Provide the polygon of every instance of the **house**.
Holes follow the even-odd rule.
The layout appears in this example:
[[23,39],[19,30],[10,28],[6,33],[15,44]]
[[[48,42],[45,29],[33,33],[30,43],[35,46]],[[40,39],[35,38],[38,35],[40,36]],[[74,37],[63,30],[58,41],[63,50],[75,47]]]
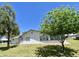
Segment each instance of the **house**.
[[[35,44],[33,43],[37,44],[35,43],[41,44],[39,43],[44,44],[49,44],[51,43],[54,44],[52,43],[56,44],[60,44],[58,40],[55,39],[60,39],[58,37],[54,37],[52,38],[48,35],[41,33],[39,32],[41,31],[36,30],[32,30],[32,29],[28,31],[23,33],[24,34],[20,35],[19,40],[18,40],[20,44]],[[70,44],[69,43],[65,41],[66,44]]]
[[42,43],[39,41],[46,41],[50,40],[49,36],[48,35],[44,35],[37,30],[32,30],[32,29],[28,31],[23,33],[19,38],[19,42],[22,44],[37,43]]
[[0,43],[2,43],[2,44],[7,42],[7,40],[8,40],[6,36],[0,36]]
[[[11,44],[17,44],[19,39],[18,40],[19,36],[17,36],[10,39],[10,41]],[[7,40],[7,36],[0,36],[0,43],[5,44],[3,43],[7,43],[8,39]]]
[[[50,36],[46,34],[40,33],[41,32],[37,30],[33,30],[31,29],[29,30],[28,31],[21,34],[15,37],[11,38],[11,39],[10,43],[13,44],[51,44],[49,43],[56,44],[60,44],[58,40],[55,40],[60,38],[56,37],[52,37],[54,36],[50,37]],[[65,41],[67,45],[68,43],[69,45],[69,43]],[[4,41],[3,37],[1,40]],[[4,38],[7,40],[8,40],[6,37]]]
[[77,37],[78,36],[79,36],[78,34],[75,34],[71,33],[73,34],[68,34],[68,37],[73,38],[73,39]]

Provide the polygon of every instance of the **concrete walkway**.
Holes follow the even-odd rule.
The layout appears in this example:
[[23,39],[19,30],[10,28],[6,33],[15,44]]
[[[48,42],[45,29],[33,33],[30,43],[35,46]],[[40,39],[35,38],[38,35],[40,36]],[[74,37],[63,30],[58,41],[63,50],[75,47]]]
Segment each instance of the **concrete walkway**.
[[[52,45],[61,45],[61,43],[57,40],[45,41],[37,41],[34,40],[30,41],[24,41],[19,44],[39,44]],[[65,40],[64,44],[68,44],[70,43]]]

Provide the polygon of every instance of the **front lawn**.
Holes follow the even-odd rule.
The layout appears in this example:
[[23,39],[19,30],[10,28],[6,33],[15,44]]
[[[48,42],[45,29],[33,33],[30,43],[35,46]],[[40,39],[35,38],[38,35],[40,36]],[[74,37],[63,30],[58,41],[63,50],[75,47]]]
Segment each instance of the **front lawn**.
[[77,51],[77,53],[75,55],[79,57],[79,40],[71,39],[66,40],[71,44],[67,45],[67,47],[71,48]]
[[65,45],[65,50],[64,54],[62,51],[62,47],[58,45],[47,45],[35,44],[21,45],[11,45],[11,48],[9,49],[6,48],[6,44],[0,44],[0,56],[18,56],[16,57],[23,56],[29,57],[40,56],[45,56],[43,57],[51,56],[55,56],[53,57],[58,56],[58,57],[63,56],[68,56],[66,57],[73,56],[79,56],[79,40],[68,39],[67,41],[71,43],[69,45]]
[[29,56],[27,57],[32,56],[36,56],[35,53],[36,48],[40,46],[42,47],[42,45],[30,45],[32,44],[28,45],[11,45],[11,48],[7,50],[6,45],[1,45],[0,43],[0,56]]

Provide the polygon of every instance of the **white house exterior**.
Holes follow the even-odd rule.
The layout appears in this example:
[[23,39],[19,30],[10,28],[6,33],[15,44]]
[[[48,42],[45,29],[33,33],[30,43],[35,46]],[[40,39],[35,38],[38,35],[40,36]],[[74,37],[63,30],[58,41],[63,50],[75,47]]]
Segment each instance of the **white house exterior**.
[[[40,33],[40,31],[37,31],[37,30],[33,30],[32,29],[26,32],[24,32],[23,34],[20,34],[19,36],[16,36],[16,37],[11,38],[11,41],[10,41],[11,44],[50,44],[50,43],[53,43],[53,44],[59,44],[58,40],[56,40],[56,39],[58,39],[58,38],[53,38],[54,39],[50,38],[50,36],[42,33]],[[2,38],[0,38],[0,40],[4,41],[5,40],[5,41],[8,40],[6,37],[2,37]],[[65,41],[66,44],[70,44]],[[55,39],[55,40],[54,40]]]
[[[15,36],[17,37],[10,38],[10,43],[13,44],[17,44],[19,39],[19,36]],[[0,43],[5,44],[3,43],[7,43],[8,39],[7,40],[7,36],[1,36],[0,39]]]
[[2,36],[1,38],[0,36],[0,41],[3,45],[3,43],[7,42],[7,40],[8,40],[6,36]]
[[[22,34],[19,38],[19,43],[22,44],[38,44],[36,43],[41,44],[52,44],[50,43],[55,44],[60,44],[58,40],[55,40],[51,39],[49,35],[43,34],[36,30],[30,30]],[[64,43],[66,44],[70,44],[69,43],[65,41]]]
[[20,44],[24,44],[35,43],[41,43],[41,41],[45,41],[50,40],[49,36],[48,35],[44,35],[38,31],[36,30],[30,30],[22,34],[19,38],[19,40]]

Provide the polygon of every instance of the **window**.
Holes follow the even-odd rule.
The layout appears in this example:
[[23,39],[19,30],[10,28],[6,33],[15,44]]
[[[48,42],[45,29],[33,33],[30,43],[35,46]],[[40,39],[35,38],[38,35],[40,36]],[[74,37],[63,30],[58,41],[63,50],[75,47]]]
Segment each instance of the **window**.
[[40,41],[47,41],[48,40],[48,36],[42,35],[44,36],[40,36]]
[[59,38],[59,36],[57,35],[55,36],[50,36],[50,39],[53,40],[58,40]]

